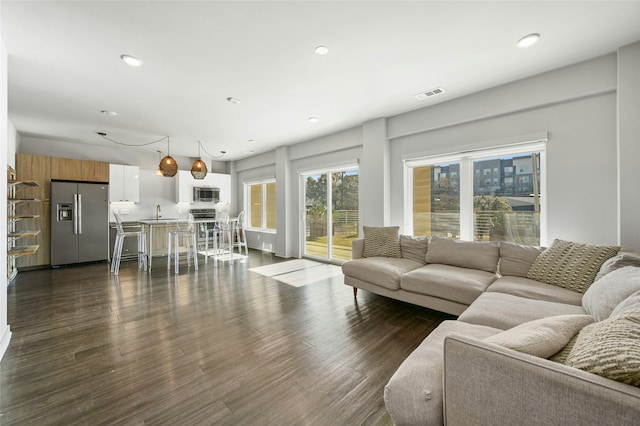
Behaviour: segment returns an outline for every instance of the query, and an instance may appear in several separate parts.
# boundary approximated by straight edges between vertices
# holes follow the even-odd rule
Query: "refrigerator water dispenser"
[[[73,207],[72,204],[62,203],[57,203],[58,221],[70,221],[73,219],[72,210]]]

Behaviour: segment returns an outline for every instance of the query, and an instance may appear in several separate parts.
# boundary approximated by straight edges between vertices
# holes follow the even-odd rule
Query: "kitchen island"
[[[164,256],[168,254],[168,233],[175,229],[178,219],[174,218],[147,219],[138,221],[143,227],[147,235],[148,270],[151,272],[153,256]],[[219,220],[211,218],[205,219],[197,219],[192,221],[197,230],[199,225],[204,224],[215,224]],[[233,222],[237,220],[235,217],[228,221],[233,228]],[[233,250],[231,250],[231,260],[233,260]]]

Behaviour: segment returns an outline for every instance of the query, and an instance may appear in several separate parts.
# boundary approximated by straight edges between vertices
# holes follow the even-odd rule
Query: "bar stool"
[[[233,250],[232,231],[230,226],[228,213],[224,212],[219,212],[217,215],[214,227],[206,230],[205,239],[205,250],[208,256],[209,238],[211,238],[213,242],[213,253],[215,264],[217,267],[218,255],[220,254],[220,250],[225,247],[225,239],[226,241],[226,246],[229,251],[231,259],[229,260],[233,261]]]
[[[238,253],[242,255],[242,249],[244,246],[245,253],[248,257],[248,249],[246,240],[245,227],[244,223],[245,219],[245,212],[241,211],[236,219],[233,223],[233,233],[235,236],[235,241],[233,245],[233,249],[238,248]]]
[[[174,260],[175,275],[179,273],[179,255],[180,239],[182,238],[185,242],[188,266],[191,266],[191,256],[194,260],[194,269],[198,271],[197,248],[197,244],[196,233],[190,215],[184,218],[180,218],[180,215],[175,229],[168,232],[168,254],[167,269],[170,270],[172,255]]]
[[[116,224],[117,232],[114,246],[114,250],[111,263],[111,272],[118,276],[124,240],[127,237],[137,237],[138,259],[138,268],[143,267],[143,271],[147,271],[147,260],[146,233],[142,229],[138,231],[124,231],[121,218],[119,214],[113,213],[116,220]]]

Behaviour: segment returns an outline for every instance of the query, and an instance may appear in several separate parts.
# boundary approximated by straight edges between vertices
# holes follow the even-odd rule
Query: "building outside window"
[[[273,179],[272,181],[264,181],[256,183],[245,183],[245,206],[249,206],[246,212],[247,216],[247,223],[249,228],[259,230],[276,231],[276,184]]]
[[[460,154],[449,157],[442,156],[405,161],[407,180],[407,201],[405,222],[407,226],[406,232],[415,235],[436,235],[465,240],[488,241],[509,241],[521,244],[539,245],[546,240],[545,231],[543,192],[545,177],[544,163],[545,141]],[[493,172],[497,173],[496,177],[488,178]],[[450,178],[441,178],[444,173]],[[514,172],[518,176],[514,183]]]

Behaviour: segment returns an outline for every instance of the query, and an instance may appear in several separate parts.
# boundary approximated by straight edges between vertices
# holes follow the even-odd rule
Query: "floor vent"
[[[444,93],[444,90],[441,88],[436,88],[431,90],[417,94],[414,97],[419,100],[424,100],[431,97]]]

